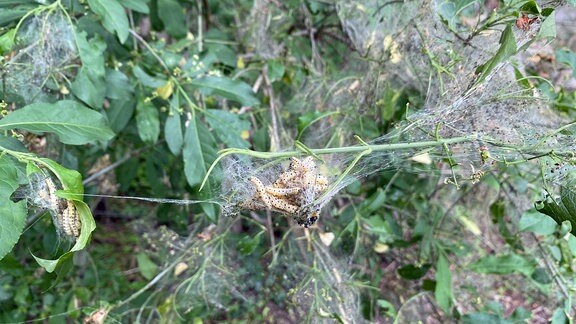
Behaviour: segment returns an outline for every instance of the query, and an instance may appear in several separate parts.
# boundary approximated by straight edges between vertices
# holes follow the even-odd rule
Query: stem
[[[198,51],[200,54],[203,50],[203,37],[204,39],[203,32],[203,19],[202,21],[203,14],[203,10],[207,9],[208,8],[203,8],[202,3],[203,2],[198,2],[198,17],[197,15],[198,23],[197,21],[198,27]]]
[[[339,185],[344,179],[351,171],[353,168],[359,161],[362,157],[371,153],[372,153],[372,149],[368,146],[371,146],[369,145],[364,142],[359,138],[358,138],[361,142],[365,144],[365,150],[359,153],[352,162],[348,166],[345,171],[341,173],[337,179],[334,182],[320,197],[315,200],[315,204],[321,202],[324,197],[329,196],[329,193],[332,192],[332,189]]]
[[[359,145],[331,148],[309,149],[309,153],[313,155],[348,153],[363,152],[370,151],[362,154],[360,157],[373,152],[410,149],[428,147],[433,147],[479,140],[480,136],[476,134],[466,136],[444,139],[438,139],[435,141],[428,141],[404,143],[382,144],[377,144]],[[201,191],[211,173],[220,160],[229,155],[235,154],[248,156],[265,159],[282,158],[294,157],[300,155],[302,151],[268,152],[260,152],[247,149],[231,148],[220,150],[219,155],[209,168],[204,178],[199,190]],[[483,138],[484,141],[490,142],[490,140]]]
[[[153,55],[160,64],[165,71],[170,75],[171,71],[163,60],[149,44],[137,33],[134,30],[130,29],[129,31],[132,36],[138,41],[142,43],[147,50]]]
[[[128,303],[136,298],[149,289],[161,280],[165,276],[170,273],[175,266],[181,261],[186,254],[183,254],[173,262],[165,269],[157,275],[149,282],[143,287],[135,293],[123,300],[114,305],[114,308],[118,308]]]

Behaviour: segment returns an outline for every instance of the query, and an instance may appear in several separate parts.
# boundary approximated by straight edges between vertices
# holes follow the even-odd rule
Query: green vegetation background
[[[267,164],[259,157],[244,154],[217,166],[200,192],[201,185],[220,149],[233,148],[265,152],[349,147],[359,139],[390,141],[386,136],[403,124],[411,112],[430,104],[430,86],[445,90],[443,82],[457,74],[457,54],[445,58],[426,51],[429,62],[415,68],[428,76],[419,86],[399,78],[382,81],[379,74],[409,46],[380,36],[379,19],[401,18],[407,8],[418,8],[406,27],[437,21],[436,29],[456,43],[468,45],[483,33],[499,33],[500,41],[477,51],[491,55],[488,61],[478,63],[466,80],[474,90],[490,80],[501,63],[512,62],[523,101],[538,89],[551,109],[568,124],[574,119],[574,90],[555,83],[541,64],[532,70],[515,68],[524,48],[517,48],[514,35],[524,31],[553,48],[552,52],[531,55],[575,74],[576,56],[567,37],[556,42],[555,14],[564,2],[447,0],[415,2],[293,0],[289,1],[67,0],[51,1],[0,0],[0,40],[3,116],[0,122],[0,176],[0,322],[185,322],[381,322],[446,321],[511,323],[551,321],[555,323],[571,323],[576,241],[572,235],[575,196],[568,185],[555,192],[541,183],[538,168],[525,158],[520,166],[499,161],[476,178],[443,174],[475,158],[489,159],[480,149],[459,155],[446,145],[435,153],[414,158],[414,149],[395,155],[381,152],[347,178],[348,187],[332,192],[317,226],[307,231],[280,214],[244,212],[236,217],[226,217],[225,203],[235,199],[222,183],[250,191],[243,176]],[[31,183],[38,173],[57,179],[60,199],[73,201],[82,224],[80,238],[67,239]],[[337,180],[358,154],[334,156],[324,173]],[[538,162],[566,166],[561,172],[570,174],[573,161],[568,155],[546,153]],[[191,200],[190,204],[88,196],[84,194]],[[374,13],[363,27],[353,20],[353,12]],[[434,35],[421,35],[422,40],[434,43]],[[572,136],[567,127],[557,131]],[[466,180],[456,191],[457,180]]]

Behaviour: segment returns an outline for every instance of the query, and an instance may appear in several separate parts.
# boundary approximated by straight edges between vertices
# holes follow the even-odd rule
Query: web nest
[[[48,175],[41,172],[35,172],[28,176],[28,184],[21,187],[13,195],[12,199],[25,199],[32,210],[48,211],[52,218],[53,223],[59,236],[69,240],[74,241],[80,236],[81,228],[81,222],[76,208],[73,202],[70,200],[59,198],[55,193],[59,189],[54,180]]]
[[[161,238],[159,233],[153,233],[145,239],[152,239],[155,252],[152,254],[162,258],[172,255],[176,258],[173,262],[174,276],[166,276],[157,289],[162,293],[170,292],[170,312],[176,312],[181,320],[190,318],[190,314],[208,310],[218,314],[225,314],[226,318],[234,317],[239,311],[243,313],[262,305],[254,303],[260,300],[262,294],[267,294],[266,307],[270,307],[270,313],[264,318],[278,322],[301,322],[305,318],[309,318],[316,322],[330,322],[337,317],[347,323],[360,322],[359,300],[360,296],[358,289],[349,283],[354,279],[347,271],[345,262],[333,256],[325,245],[316,237],[311,237],[309,241],[295,239],[296,232],[290,232],[281,246],[277,251],[278,255],[269,263],[264,261],[266,256],[239,251],[234,247],[239,243],[233,234],[228,232],[234,222],[227,220],[211,226],[189,239],[179,242],[172,238],[168,240]],[[160,294],[159,301],[165,302],[165,296]],[[170,248],[182,253],[170,253]],[[142,311],[151,311],[144,305]]]
[[[67,94],[68,90],[65,85],[68,80],[72,79],[78,65],[75,61],[78,57],[73,28],[66,16],[59,11],[43,13],[25,20],[20,27],[16,36],[18,51],[6,62],[5,66],[7,73],[7,93],[15,96],[27,103],[38,101],[44,101],[55,93],[59,92]]]
[[[294,219],[298,224],[308,227],[316,222],[322,209],[339,190],[355,180],[385,169],[409,169],[414,172],[438,172],[450,174],[447,184],[462,181],[478,182],[486,172],[510,163],[524,161],[551,150],[566,151],[574,148],[572,136],[554,131],[566,121],[549,109],[548,104],[535,88],[517,79],[524,66],[513,57],[498,64],[478,83],[478,68],[494,57],[500,45],[499,39],[503,31],[497,26],[467,39],[460,38],[492,13],[482,6],[468,6],[460,16],[448,17],[444,2],[439,1],[363,2],[336,1],[336,7],[342,26],[358,52],[365,60],[355,61],[343,70],[350,75],[347,79],[330,82],[309,78],[290,108],[301,115],[311,111],[341,113],[318,122],[302,141],[310,148],[351,146],[356,118],[370,109],[386,105],[388,86],[394,91],[408,88],[420,93],[422,100],[417,107],[407,103],[405,121],[399,123],[386,135],[378,134],[367,144],[374,145],[416,142],[475,135],[474,140],[430,148],[372,152],[356,161],[359,152],[348,152],[329,155],[328,163],[311,156],[273,161],[256,159],[246,156],[227,157],[224,168],[223,196],[227,202],[224,215],[236,215],[240,210],[251,211],[271,210]],[[516,49],[523,49],[535,39],[542,21],[534,20],[524,28],[513,28]]]
[[[226,178],[223,184],[223,189],[229,201],[225,208],[226,215],[234,215],[242,210],[251,211],[270,210],[293,219],[298,224],[307,228],[315,224],[319,217],[322,208],[328,199],[324,197],[328,194],[331,178],[323,174],[322,169],[318,167],[316,159],[311,155],[301,158],[292,157],[287,167],[282,167],[281,163],[270,162],[257,168],[247,168],[246,164],[241,159],[229,158],[224,162],[225,170],[224,174],[232,176]]]

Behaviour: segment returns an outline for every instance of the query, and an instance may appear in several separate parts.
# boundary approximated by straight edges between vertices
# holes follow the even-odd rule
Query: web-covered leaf
[[[494,56],[484,64],[477,68],[476,73],[479,75],[475,81],[475,85],[482,83],[492,72],[499,64],[504,62],[517,52],[517,46],[515,37],[512,30],[512,28],[509,24],[502,33],[500,40],[500,46],[498,50]]]
[[[68,169],[49,159],[41,158],[36,162],[27,164],[28,176],[31,185],[30,189],[39,189],[43,192],[31,192],[32,198],[30,203],[46,209],[52,214],[52,218],[59,235],[76,242],[71,249],[54,259],[46,259],[33,255],[37,262],[49,272],[65,272],[72,254],[85,248],[89,242],[96,225],[89,207],[82,200],[84,192],[80,173],[75,170]],[[45,172],[35,164],[40,163],[51,172]],[[58,183],[63,190],[57,190],[54,183]],[[52,183],[48,188],[44,185],[47,181]],[[58,181],[52,180],[52,173]]]

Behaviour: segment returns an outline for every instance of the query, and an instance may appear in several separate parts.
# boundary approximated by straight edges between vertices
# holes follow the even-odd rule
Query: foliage
[[[489,8],[491,1],[287,1],[67,0],[45,1],[12,0],[0,3],[0,42],[2,86],[0,130],[0,322],[64,319],[100,323],[108,319],[124,322],[280,321],[295,322],[417,322],[431,316],[439,321],[494,322],[548,321],[568,323],[573,316],[575,230],[573,118],[576,99],[566,84],[557,83],[542,66],[529,64],[548,60],[542,53],[532,54],[534,43],[554,46],[552,60],[576,77],[576,50],[555,43],[561,1],[502,1]],[[271,194],[270,198],[298,209],[265,208],[261,190],[293,193]],[[297,172],[328,182],[321,190],[315,184],[281,179]],[[309,217],[321,218],[310,229],[297,226],[290,218]],[[314,162],[297,168],[286,164],[304,161],[303,156],[312,156]],[[549,308],[543,316],[533,305]],[[254,178],[266,185],[263,189],[254,185]],[[244,208],[252,203],[264,208]]]

